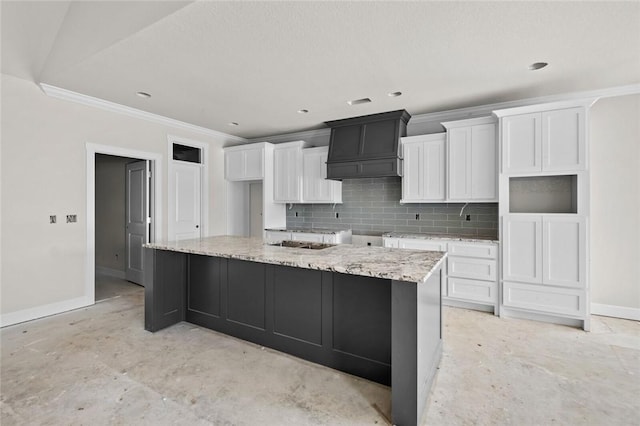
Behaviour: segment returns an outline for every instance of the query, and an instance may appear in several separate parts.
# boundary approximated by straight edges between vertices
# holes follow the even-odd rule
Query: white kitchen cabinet
[[[575,107],[508,116],[504,116],[501,120],[503,159],[503,172],[510,174],[523,174],[537,172],[559,172],[584,170],[586,166],[585,107]]]
[[[544,214],[540,215],[514,214],[504,217],[504,239],[503,302],[504,306],[551,314],[579,317],[586,314],[586,222],[584,217],[574,214]]]
[[[424,202],[435,202],[444,201],[446,197],[445,186],[446,133],[432,134],[401,138],[403,158],[402,197],[401,203]]]
[[[549,214],[540,215],[526,214],[515,214],[504,217],[504,230],[503,277],[505,281],[512,281],[582,288],[584,286],[586,271],[586,228],[585,219],[579,215]]]
[[[585,288],[586,272],[586,223],[585,218],[577,215],[544,215],[542,224],[543,228],[543,257],[542,280],[543,284],[580,288]]]
[[[328,147],[316,147],[302,150],[302,154],[303,164],[302,168],[303,172],[303,188],[302,199],[304,203],[342,203],[342,182],[334,180],[330,180],[326,179],[327,171],[326,163],[328,156]]]
[[[447,128],[447,200],[461,202],[496,202],[498,198],[497,142],[495,118],[490,117],[472,119],[441,123]]]
[[[498,268],[498,246],[495,242],[454,241],[438,239],[410,238],[391,237],[385,236],[383,240],[383,247],[421,250],[444,251],[448,252],[447,260],[442,269],[441,280],[443,303],[451,305],[488,310],[492,309],[497,314],[499,305],[497,272]]]
[[[538,215],[520,214],[514,215],[505,216],[503,223],[503,234],[502,238],[503,246],[503,280],[516,281],[534,283],[542,283],[542,216]]]
[[[305,141],[297,141],[293,142],[283,143],[274,146],[274,202],[283,203],[297,203],[302,201],[302,150],[305,145]]]
[[[224,170],[226,180],[233,181],[260,180],[264,178],[264,143],[253,144],[224,148],[224,157],[225,161]]]
[[[447,297],[452,300],[492,306],[496,315],[499,300],[498,295],[498,282],[497,277],[498,263],[497,254],[498,244],[491,242],[477,242],[455,241],[448,244],[447,274]]]

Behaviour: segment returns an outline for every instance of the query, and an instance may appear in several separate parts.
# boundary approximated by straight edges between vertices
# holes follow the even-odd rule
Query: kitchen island
[[[181,321],[186,321],[387,385],[391,386],[393,424],[414,426],[420,420],[442,352],[440,271],[447,253],[346,245],[337,245],[317,250],[268,245],[262,239],[223,236],[147,245],[145,251],[145,329],[154,332]]]

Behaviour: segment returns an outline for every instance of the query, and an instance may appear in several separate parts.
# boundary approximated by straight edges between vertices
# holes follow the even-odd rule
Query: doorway
[[[101,300],[113,297],[132,284],[143,285],[143,244],[149,242],[151,233],[150,206],[150,161],[102,154],[96,154],[95,159],[95,263],[96,267],[95,300]]]
[[[153,242],[161,239],[161,191],[155,181],[162,182],[162,156],[158,154],[115,147],[88,143],[86,160],[87,172],[87,245],[85,295],[87,306],[96,302],[96,273],[108,277],[110,282],[116,282],[116,287],[128,286],[141,288],[125,281],[128,263],[129,269],[144,270],[143,258],[141,254],[143,242]],[[147,207],[148,213],[140,212],[132,215],[130,222],[145,226],[143,237],[128,237],[126,228],[127,170],[126,164],[137,164],[139,171],[132,173],[138,177],[138,188],[131,199]],[[101,162],[110,162],[110,168],[118,171],[103,173]],[[132,240],[139,239],[127,252],[127,238]],[[140,232],[133,229],[130,235],[139,235]],[[117,197],[117,200],[109,201],[109,197]],[[141,271],[137,279],[142,283]],[[104,244],[105,239],[110,240],[108,244]],[[139,168],[143,165],[145,173]]]

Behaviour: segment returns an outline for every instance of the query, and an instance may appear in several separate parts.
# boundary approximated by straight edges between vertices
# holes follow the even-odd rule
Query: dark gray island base
[[[440,265],[422,282],[411,282],[328,271],[153,248],[145,248],[145,329],[153,332],[182,321],[192,323],[380,383],[391,386],[393,423],[399,425],[416,425],[420,420],[442,352],[441,327]]]

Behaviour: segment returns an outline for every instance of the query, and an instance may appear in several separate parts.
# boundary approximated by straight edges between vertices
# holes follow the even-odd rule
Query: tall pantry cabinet
[[[541,320],[589,328],[589,308],[590,300],[588,272],[589,246],[588,224],[589,218],[589,183],[587,117],[593,99],[576,102],[545,104],[494,111],[499,120],[500,157],[499,196],[500,239],[502,243],[502,292],[501,315]]]

